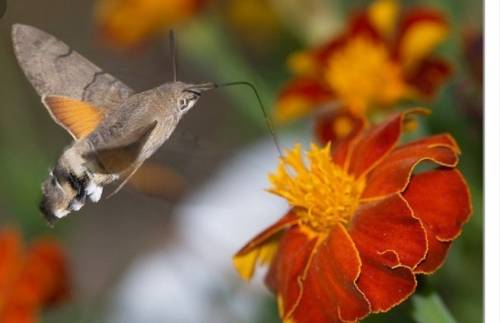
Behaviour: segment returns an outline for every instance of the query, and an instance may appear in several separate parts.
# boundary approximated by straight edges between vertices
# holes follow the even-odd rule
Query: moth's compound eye
[[[180,99],[179,100],[179,109],[182,111],[186,111],[193,107],[196,102],[198,98],[197,96],[190,96],[192,97],[188,97]]]
[[[179,100],[179,107],[181,111],[186,109],[188,106],[188,100],[184,98],[180,99]]]

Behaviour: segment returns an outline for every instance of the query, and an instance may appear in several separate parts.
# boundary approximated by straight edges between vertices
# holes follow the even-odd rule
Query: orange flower
[[[100,0],[97,5],[96,10],[96,16],[98,27],[103,37],[118,47],[126,48],[135,47],[155,35],[180,23],[184,22],[201,10],[208,0]]]
[[[442,265],[452,241],[458,237],[462,227],[471,214],[471,201],[466,182],[457,168],[459,148],[451,136],[446,134],[432,136],[398,146],[405,122],[421,109],[393,116],[384,122],[360,132],[353,138],[337,142],[331,151],[329,144],[322,148],[313,145],[307,155],[308,165],[302,160],[300,146],[288,152],[281,162],[276,173],[270,176],[271,192],[287,199],[292,208],[286,215],[252,240],[234,256],[234,265],[244,279],[250,279],[257,264],[271,264],[265,281],[271,289],[276,292],[281,316],[286,323],[355,322],[373,312],[386,312],[406,299],[416,290],[416,274],[431,274]],[[424,160],[437,167],[414,172],[415,167]]]
[[[376,0],[368,10],[353,17],[346,31],[318,48],[293,54],[289,60],[289,65],[295,76],[284,88],[278,99],[275,117],[281,122],[305,115],[313,109],[334,102],[339,102],[349,108],[355,115],[364,116],[369,109],[392,106],[400,100],[431,97],[451,71],[448,64],[442,60],[431,56],[432,51],[447,37],[448,25],[444,18],[439,12],[428,9],[412,9],[398,21],[399,6],[396,0]]]
[[[64,256],[58,244],[50,239],[40,240],[33,244],[29,250],[23,251],[19,235],[15,230],[2,230],[0,234],[0,321],[4,323],[27,323],[38,322],[38,313],[41,308],[64,300],[68,295],[68,279]]]

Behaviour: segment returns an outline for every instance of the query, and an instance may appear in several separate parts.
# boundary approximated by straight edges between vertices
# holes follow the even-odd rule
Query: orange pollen
[[[340,49],[332,53],[329,59],[325,75],[326,80],[344,103],[350,106],[360,114],[365,112],[366,108],[372,105],[385,105],[390,104],[404,97],[406,93],[406,88],[400,66],[392,60],[386,47],[382,43],[378,43],[364,36],[356,36]]]
[[[281,161],[276,172],[269,175],[269,180],[272,186],[268,191],[286,199],[296,209],[296,213],[300,218],[302,223],[314,231],[323,233],[336,224],[348,224],[359,204],[360,197],[364,187],[364,182],[357,180],[338,165],[332,162],[331,157],[330,145],[320,148],[311,143],[311,150],[307,152],[308,166],[304,164],[300,145],[296,145],[292,150],[288,151]]]

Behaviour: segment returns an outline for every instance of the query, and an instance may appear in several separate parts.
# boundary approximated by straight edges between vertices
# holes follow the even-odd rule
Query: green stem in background
[[[452,316],[446,307],[446,306],[437,293],[433,293],[428,295],[414,295],[412,298],[412,303],[413,307],[412,316],[416,322],[421,323],[458,323]]]

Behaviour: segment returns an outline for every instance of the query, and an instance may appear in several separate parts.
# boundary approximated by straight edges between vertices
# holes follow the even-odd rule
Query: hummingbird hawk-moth
[[[203,93],[218,86],[214,83],[189,84],[175,80],[146,91],[138,93],[116,78],[105,72],[55,37],[31,26],[15,24],[12,29],[12,37],[16,57],[26,76],[40,96],[51,117],[75,139],[64,151],[50,171],[48,177],[42,184],[42,198],[40,209],[48,223],[52,224],[72,211],[78,211],[88,198],[95,203],[100,200],[104,185],[122,179],[117,192],[135,172],[171,135],[183,115],[193,107]]]

